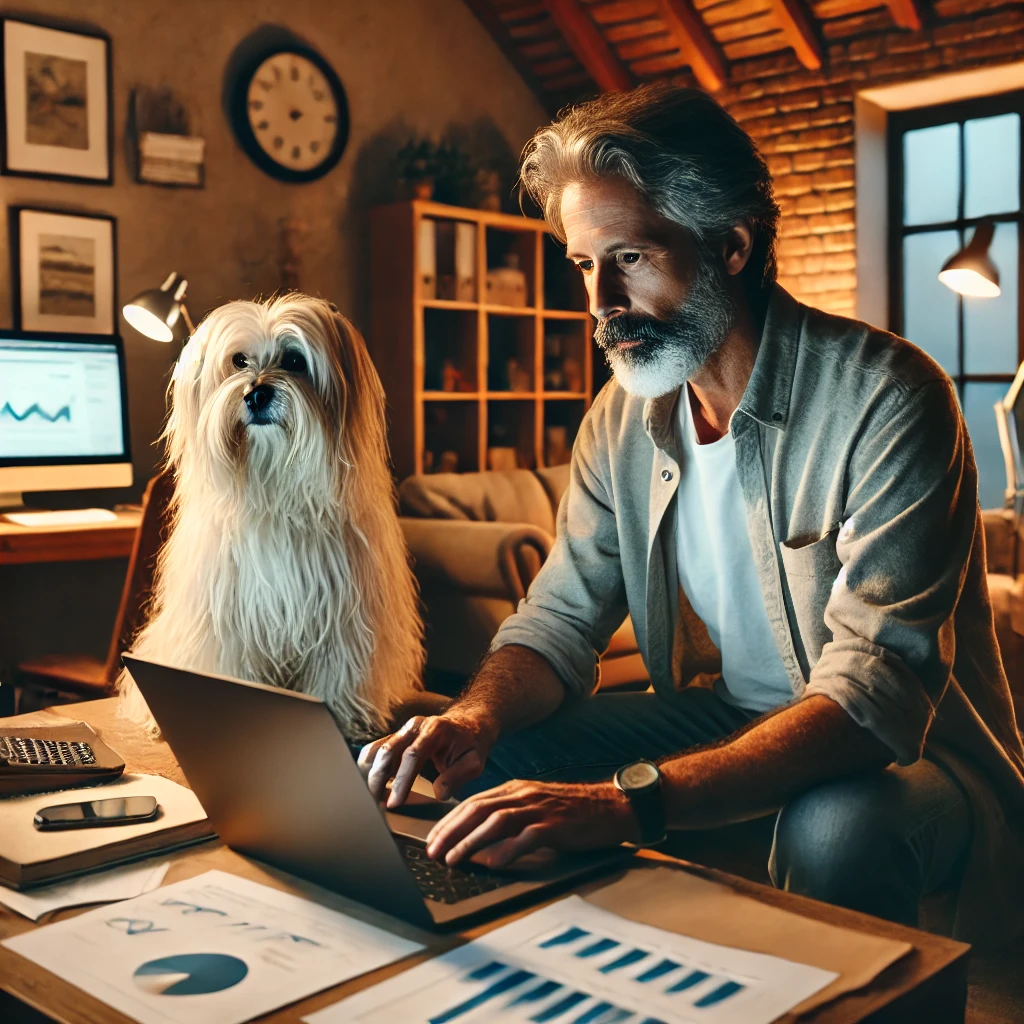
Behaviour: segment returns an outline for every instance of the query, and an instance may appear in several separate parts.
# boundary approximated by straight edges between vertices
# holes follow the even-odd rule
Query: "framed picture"
[[[112,130],[110,42],[104,37],[54,29],[3,18],[3,174],[7,174],[108,184],[112,183]]]
[[[23,331],[98,334],[114,334],[116,321],[116,221],[110,216],[67,213],[12,206],[8,211],[12,230],[12,261],[15,328]]]

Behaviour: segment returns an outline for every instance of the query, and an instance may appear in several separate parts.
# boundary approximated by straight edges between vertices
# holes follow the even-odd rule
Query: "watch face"
[[[618,779],[622,790],[633,790],[642,789],[656,782],[659,777],[658,769],[654,764],[642,761],[625,766],[619,770]]]
[[[300,173],[313,171],[334,153],[339,131],[339,100],[327,78],[315,62],[302,54],[282,52],[270,56],[259,65],[249,82],[246,100],[246,112],[249,128],[260,149],[275,164],[288,171]]]

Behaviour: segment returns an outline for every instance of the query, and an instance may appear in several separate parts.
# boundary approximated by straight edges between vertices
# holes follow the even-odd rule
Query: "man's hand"
[[[447,799],[462,785],[478,776],[483,770],[488,754],[498,735],[498,729],[489,719],[457,712],[453,709],[444,715],[428,717],[418,716],[412,718],[398,731],[363,747],[357,762],[367,778],[368,787],[376,800],[383,801],[387,795],[387,807],[396,809],[406,800],[416,777],[424,765],[431,761],[439,774],[433,785],[437,799]],[[393,779],[391,793],[387,794],[387,782]]]
[[[612,783],[572,784],[511,781],[488,791],[469,797],[433,827],[427,838],[427,855],[452,865],[479,851],[486,851],[477,859],[494,868],[507,865],[520,856],[542,847],[573,851],[611,847],[626,841],[640,841],[639,824],[626,797]]]

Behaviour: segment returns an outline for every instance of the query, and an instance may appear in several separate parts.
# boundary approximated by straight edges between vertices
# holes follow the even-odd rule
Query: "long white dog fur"
[[[383,389],[359,332],[327,302],[295,293],[262,302],[232,301],[209,314],[182,351],[170,384],[171,409],[165,432],[167,465],[176,475],[169,534],[158,559],[150,616],[132,645],[137,655],[200,671],[209,671],[297,690],[324,699],[352,741],[387,732],[393,708],[421,686],[422,636],[415,585],[395,509],[395,492],[388,465]],[[126,673],[120,681],[124,711],[135,719],[152,722],[141,695]],[[243,397],[257,385],[269,385],[274,395],[257,417]]]

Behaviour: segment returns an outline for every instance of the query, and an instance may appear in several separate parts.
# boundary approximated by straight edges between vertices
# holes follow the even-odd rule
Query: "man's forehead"
[[[568,252],[572,252],[574,244],[590,247],[607,245],[616,239],[638,241],[647,238],[653,239],[660,234],[661,218],[634,188],[620,179],[602,179],[598,181],[571,183],[563,190],[560,207],[562,227],[566,236]]]

